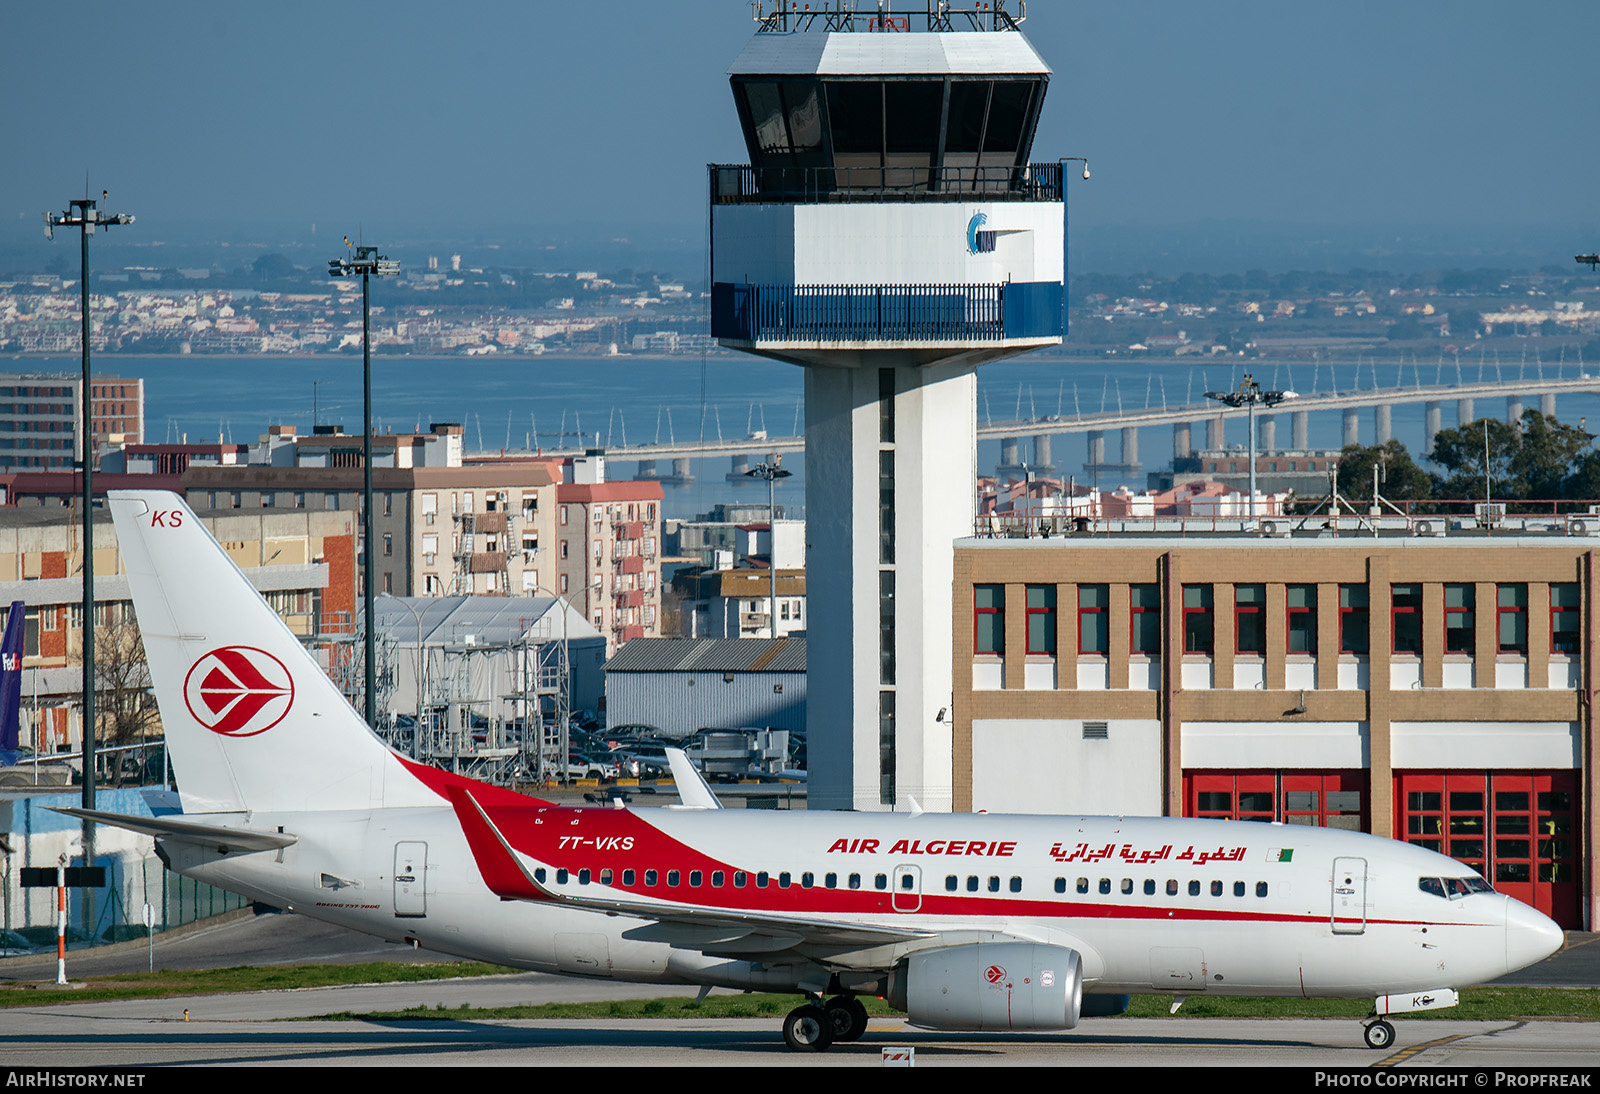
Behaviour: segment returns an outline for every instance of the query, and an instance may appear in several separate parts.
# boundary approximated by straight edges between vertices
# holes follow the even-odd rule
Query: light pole
[[[385,592],[380,595],[405,609],[412,615],[416,624],[416,641],[415,656],[416,672],[414,682],[416,693],[416,707],[411,754],[412,760],[419,757],[423,717],[423,700],[424,660],[421,615],[406,601]]]
[[[360,273],[362,282],[363,320],[363,466],[364,476],[363,525],[363,578],[365,645],[364,688],[364,715],[369,727],[375,723],[375,672],[374,599],[375,593],[372,568],[373,546],[372,433],[372,409],[370,363],[370,315],[369,280],[371,276],[390,276],[399,273],[399,263],[377,254],[377,248],[372,246],[356,246],[354,256],[329,261],[329,276],[337,278]]]
[[[770,578],[769,637],[777,640],[777,593],[775,484],[777,480],[790,477],[793,473],[781,468],[781,454],[774,454],[772,464],[759,464],[745,473],[750,478],[767,480],[769,488],[769,568]]]
[[[1247,407],[1249,442],[1249,518],[1254,521],[1256,514],[1256,448],[1257,442],[1253,411],[1258,403],[1272,408],[1286,400],[1296,398],[1297,392],[1263,390],[1248,372],[1236,391],[1205,392],[1205,396],[1235,408],[1242,406]]]
[[[92,478],[94,447],[91,387],[91,319],[89,265],[89,238],[98,226],[130,225],[136,219],[131,214],[110,214],[98,209],[94,199],[70,199],[69,209],[60,213],[43,212],[45,238],[53,240],[54,227],[79,227],[81,235],[81,321],[82,367],[80,401],[81,418],[77,432],[78,453],[81,469],[81,504],[84,529],[82,575],[82,760],[83,766],[82,809],[95,809],[95,702],[94,597]],[[92,821],[83,821],[84,866],[93,866],[94,846]],[[83,905],[86,915],[91,914],[86,893]],[[102,201],[108,200],[108,191],[102,191]]]

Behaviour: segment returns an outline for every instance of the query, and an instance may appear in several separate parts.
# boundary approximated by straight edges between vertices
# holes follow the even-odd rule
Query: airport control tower
[[[1064,164],[1032,162],[1034,136],[1050,72],[1000,0],[927,0],[914,11],[857,12],[851,0],[825,6],[757,6],[758,32],[730,67],[731,84],[751,163],[710,166],[713,335],[724,345],[804,367],[807,503],[809,800],[812,808],[952,809],[952,540],[973,533],[976,470],[976,370],[982,364],[1061,341],[1064,332]]]

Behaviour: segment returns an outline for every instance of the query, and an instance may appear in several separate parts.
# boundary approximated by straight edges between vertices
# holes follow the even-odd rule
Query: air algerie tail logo
[[[242,646],[230,646],[211,651],[199,659],[189,671],[184,688],[185,701],[190,712],[200,724],[220,735],[235,737],[253,736],[273,727],[285,717],[293,702],[294,688],[291,674],[278,659],[259,649]]]

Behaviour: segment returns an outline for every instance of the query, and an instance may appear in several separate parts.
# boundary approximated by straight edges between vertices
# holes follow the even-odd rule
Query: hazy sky
[[[40,0],[7,0],[0,20],[0,225],[36,231],[40,212],[84,191],[110,187],[114,207],[137,213],[142,238],[179,237],[186,220],[239,226],[279,225],[332,240],[362,224],[370,238],[440,224],[498,235],[592,227],[623,234],[659,224],[697,236],[704,218],[705,163],[745,160],[724,70],[755,29],[743,0],[422,3],[399,0],[43,4]],[[1554,231],[1556,240],[1600,228],[1595,46],[1600,40],[1600,4],[1592,0],[1397,0],[1301,3],[1284,0],[1122,0],[1093,4],[1034,0],[1024,29],[1054,71],[1034,158],[1088,155],[1094,179],[1072,190],[1074,227],[1194,230],[1200,224],[1324,225],[1355,232],[1395,225]],[[1600,233],[1573,246],[1600,247]]]

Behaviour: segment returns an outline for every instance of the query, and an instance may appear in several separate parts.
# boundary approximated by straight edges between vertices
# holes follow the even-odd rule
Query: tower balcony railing
[[[819,343],[907,342],[939,344],[1058,338],[1062,336],[1062,286],[1058,283],[1029,283],[948,285],[853,285],[713,284],[711,329],[715,338],[750,342]]]
[[[1023,165],[954,166],[876,166],[788,167],[737,165],[709,165],[712,204],[780,204],[999,201],[1028,202],[1063,202],[1063,164],[1056,162]]]

